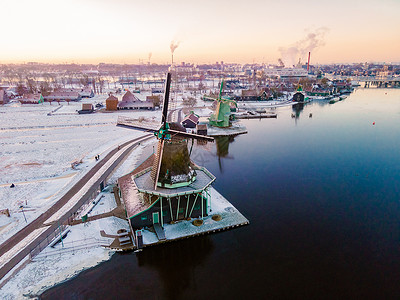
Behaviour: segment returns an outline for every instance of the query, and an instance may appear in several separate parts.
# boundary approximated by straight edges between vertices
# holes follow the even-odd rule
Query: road
[[[29,224],[7,240],[0,247],[0,257],[2,256],[15,246],[35,230],[43,227],[45,221],[62,208],[74,195],[80,191],[90,178],[94,176],[106,162],[108,162],[118,151],[122,151],[119,156],[112,165],[108,168],[75,205],[59,218],[59,224],[62,224],[66,222],[71,214],[77,211],[88,198],[92,195],[95,190],[99,188],[100,182],[104,181],[113,170],[131,150],[141,142],[153,136],[153,134],[145,134],[145,135],[122,144],[111,151],[102,159],[86,174],[63,196],[50,208]],[[30,242],[16,255],[0,268],[0,279],[4,277],[8,272],[30,253],[30,251],[36,247],[51,233],[58,227],[58,222],[53,223],[55,224],[49,226],[44,232]]]

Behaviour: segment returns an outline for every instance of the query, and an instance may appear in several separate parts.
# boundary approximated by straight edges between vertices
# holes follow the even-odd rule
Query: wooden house
[[[83,103],[82,105],[82,109],[77,112],[80,114],[88,114],[93,112],[94,110],[93,104],[89,103]]]
[[[185,116],[184,120],[180,123],[186,128],[195,128],[199,121],[199,116],[191,112],[189,115]]]
[[[110,95],[106,100],[106,110],[109,111],[114,111],[118,110],[118,98],[112,95]]]
[[[197,124],[196,129],[196,133],[199,135],[205,135],[206,137],[207,133],[207,125],[205,124]]]

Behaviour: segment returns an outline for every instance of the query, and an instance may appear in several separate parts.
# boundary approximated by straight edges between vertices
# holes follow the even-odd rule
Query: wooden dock
[[[257,113],[259,114],[250,115],[252,114],[244,115],[235,115],[235,118],[238,119],[254,119],[271,118],[277,118],[277,114],[275,113],[267,113],[269,114],[261,113]]]

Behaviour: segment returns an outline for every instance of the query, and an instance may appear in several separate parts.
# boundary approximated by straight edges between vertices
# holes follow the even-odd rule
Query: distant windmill
[[[217,106],[215,112],[210,116],[209,121],[210,125],[217,127],[228,127],[230,126],[234,116],[231,112],[231,109],[230,109],[232,105],[236,107],[237,107],[236,101],[226,98],[222,96],[222,92],[224,85],[224,81],[222,80],[219,93],[218,98],[212,98],[217,102]]]

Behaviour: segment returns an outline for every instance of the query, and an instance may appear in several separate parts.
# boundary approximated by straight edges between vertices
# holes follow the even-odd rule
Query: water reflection
[[[156,270],[163,285],[163,296],[167,299],[181,299],[182,295],[185,290],[196,290],[195,271],[196,267],[204,263],[206,259],[213,251],[214,247],[212,241],[208,235],[203,237],[192,239],[174,243],[168,243],[162,246],[153,247],[147,248],[137,256],[139,266]]]
[[[301,111],[302,112],[304,108],[304,103],[297,103],[292,106],[292,112],[293,110],[292,117],[296,119],[296,120],[299,119]]]

